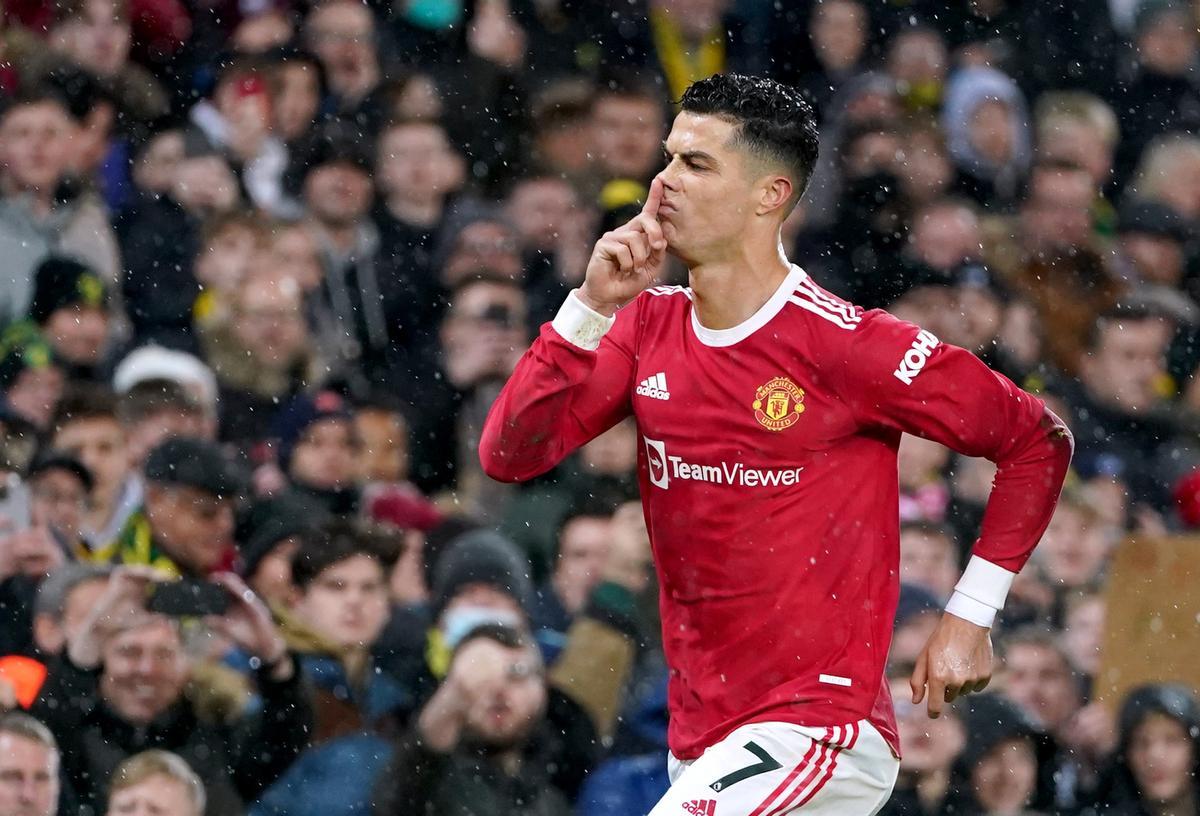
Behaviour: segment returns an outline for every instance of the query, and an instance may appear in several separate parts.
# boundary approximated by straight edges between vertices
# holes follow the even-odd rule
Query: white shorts
[[[900,765],[879,732],[865,720],[843,726],[809,727],[777,722],[754,723],[742,727],[706,750],[698,759],[685,762],[669,756],[668,767],[671,786],[649,816],[779,816],[796,813],[836,816],[874,816],[889,799]]]

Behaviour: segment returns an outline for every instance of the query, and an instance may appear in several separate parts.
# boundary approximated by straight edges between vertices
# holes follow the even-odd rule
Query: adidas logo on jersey
[[[706,800],[694,800],[683,805],[683,811],[694,816],[715,816],[716,812],[716,801],[710,799]]]
[[[665,373],[661,372],[642,381],[636,388],[636,394],[665,401],[669,400],[670,396],[665,377]]]

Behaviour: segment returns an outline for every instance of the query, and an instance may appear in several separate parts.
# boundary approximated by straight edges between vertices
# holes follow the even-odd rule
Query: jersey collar
[[[731,346],[747,338],[774,318],[788,301],[789,297],[807,276],[806,272],[797,265],[791,264],[791,271],[773,294],[754,314],[738,325],[725,329],[708,329],[700,323],[694,304],[690,308],[692,328],[696,337],[702,344],[712,347],[726,347]]]

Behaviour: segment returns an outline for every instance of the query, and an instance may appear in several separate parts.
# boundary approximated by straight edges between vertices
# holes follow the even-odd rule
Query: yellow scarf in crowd
[[[673,100],[678,100],[692,82],[709,77],[724,70],[726,58],[724,32],[720,26],[712,30],[694,51],[686,42],[679,27],[667,12],[660,8],[651,8],[650,20],[655,48]]]

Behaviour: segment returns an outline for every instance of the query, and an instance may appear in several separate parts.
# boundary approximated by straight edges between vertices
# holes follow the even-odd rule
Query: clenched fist
[[[578,297],[590,308],[610,317],[618,308],[631,300],[641,291],[654,283],[666,257],[667,242],[658,219],[658,212],[663,196],[663,186],[661,180],[654,178],[645,203],[640,213],[624,225],[613,231],[605,233],[595,245],[588,263],[584,282],[578,292]]]

